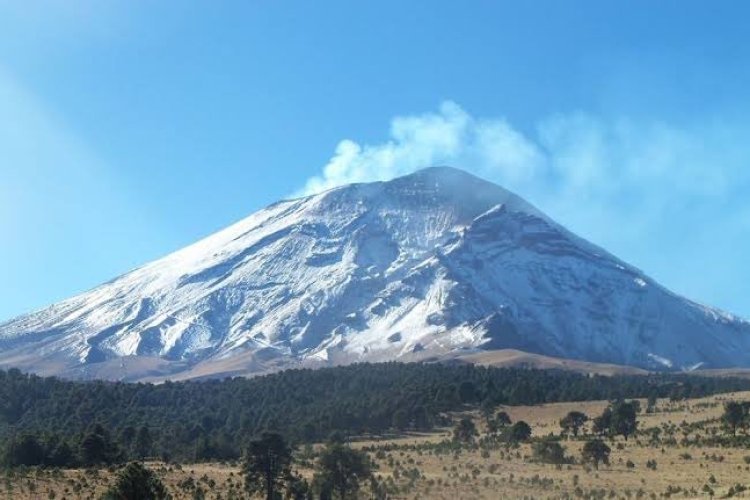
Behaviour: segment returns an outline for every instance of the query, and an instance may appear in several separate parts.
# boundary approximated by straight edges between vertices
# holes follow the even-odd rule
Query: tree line
[[[122,462],[146,457],[177,461],[236,460],[242,455],[241,445],[266,431],[278,431],[293,444],[324,441],[334,431],[350,436],[396,432],[411,429],[428,430],[447,423],[445,412],[502,405],[527,405],[562,401],[613,400],[641,397],[669,397],[677,399],[750,389],[750,381],[732,378],[713,378],[673,374],[593,376],[560,371],[484,367],[456,364],[383,363],[354,365],[313,370],[297,369],[249,379],[234,378],[196,382],[167,382],[160,384],[105,382],[78,382],[25,374],[17,370],[0,371],[0,459],[7,465],[33,465],[64,466]]]

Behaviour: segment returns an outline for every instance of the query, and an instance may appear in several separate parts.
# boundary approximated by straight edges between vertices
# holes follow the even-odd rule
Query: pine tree
[[[571,411],[559,422],[564,434],[572,433],[573,435],[577,437],[581,427],[588,421],[588,416],[582,412],[576,411]]]
[[[341,443],[330,443],[322,453],[317,464],[317,471],[314,478],[314,483],[319,492],[321,498],[330,498],[335,491],[341,500],[354,497],[362,482],[371,478],[372,474],[369,459],[364,453],[353,449]]]
[[[597,470],[600,462],[609,465],[609,457],[611,449],[600,439],[595,439],[586,442],[581,450],[582,460],[586,463],[592,463]]]
[[[171,498],[163,484],[153,472],[138,462],[131,462],[118,473],[116,483],[106,492],[102,498],[104,500],[166,500]]]
[[[138,458],[143,459],[151,454],[152,450],[153,441],[150,433],[148,427],[144,426],[141,426],[138,431],[135,441],[135,448]]]
[[[251,493],[263,492],[268,500],[275,500],[277,492],[283,489],[292,476],[291,471],[292,452],[281,434],[266,432],[258,439],[251,441],[247,450],[243,469],[246,489]]]

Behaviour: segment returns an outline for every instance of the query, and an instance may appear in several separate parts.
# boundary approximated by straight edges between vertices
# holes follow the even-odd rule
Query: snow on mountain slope
[[[210,237],[69,300],[0,325],[0,366],[16,364],[36,371],[83,374],[84,369],[135,357],[158,359],[173,374],[199,365],[247,362],[246,372],[262,371],[269,362],[281,368],[302,362],[339,363],[361,360],[410,359],[446,355],[460,349],[518,349],[548,355],[653,368],[750,366],[750,324],[725,313],[701,306],[674,295],[637,270],[565,230],[528,203],[508,191],[456,169],[430,168],[392,181],[344,186],[313,196],[276,203]]]

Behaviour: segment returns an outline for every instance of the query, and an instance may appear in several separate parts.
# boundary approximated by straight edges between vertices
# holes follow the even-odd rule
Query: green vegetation
[[[570,411],[564,418],[560,420],[560,426],[564,435],[572,434],[576,438],[581,428],[588,420],[588,416],[579,411]]]
[[[637,431],[637,414],[640,410],[640,405],[638,401],[631,401],[617,400],[604,410],[601,416],[594,418],[593,423],[593,431],[599,434],[606,434],[610,436],[622,435],[626,440]]]
[[[495,418],[489,417],[487,420],[487,427],[491,433],[495,433],[499,432],[512,423],[512,422],[508,414],[504,411],[500,411],[493,417]]]
[[[440,495],[455,498],[527,497],[530,492],[534,498],[667,498],[706,495],[724,498],[745,495],[747,485],[735,480],[750,470],[750,457],[745,450],[749,441],[744,413],[736,411],[744,405],[720,396],[699,401],[658,399],[651,406],[651,414],[640,413],[632,400],[613,399],[604,410],[602,402],[582,403],[574,412],[568,404],[526,408],[502,408],[515,416],[515,423],[497,406],[477,401],[439,415],[447,424],[432,434],[363,436],[366,442],[349,446],[350,435],[334,432],[324,446],[296,442],[277,432],[261,432],[240,444],[243,460],[203,464],[164,463],[146,456],[147,464],[131,463],[120,469],[100,464],[126,463],[128,456],[138,455],[158,441],[153,428],[130,426],[118,431],[96,424],[64,443],[52,433],[37,435],[25,431],[10,435],[5,455],[14,458],[14,466],[4,470],[4,483],[0,483],[0,496],[11,498],[169,498],[256,498],[279,499],[430,498]],[[70,457],[64,468],[73,463],[81,466],[65,470],[50,465],[53,456]],[[598,438],[583,417],[601,412],[595,421],[604,437]],[[417,428],[398,416],[399,425]],[[682,468],[691,470],[689,478],[683,476]],[[27,461],[43,467],[23,467]],[[581,423],[577,437],[573,428]],[[747,398],[747,393],[730,397]],[[534,423],[532,428],[521,417]]]
[[[170,498],[163,484],[152,471],[137,462],[131,462],[118,473],[117,479],[115,485],[108,490],[101,499],[103,500],[166,500]]]
[[[366,454],[360,451],[355,450],[340,442],[331,442],[323,451],[318,461],[315,475],[313,479],[313,487],[322,499],[328,499],[333,498],[335,493],[339,499],[344,500],[351,498],[355,498],[361,484],[372,477],[372,467]]]
[[[698,397],[716,393],[750,389],[750,381],[730,378],[706,378],[673,374],[603,377],[556,371],[491,368],[467,365],[380,363],[312,370],[291,370],[261,377],[159,384],[139,384],[96,382],[75,382],[23,374],[17,370],[0,371],[0,465],[89,466],[149,458],[183,462],[240,459],[243,445],[268,430],[280,433],[292,444],[323,441],[335,430],[347,436],[382,434],[397,431],[424,430],[451,424],[446,412],[483,408],[486,415],[491,415],[496,406],[607,399],[617,401],[637,397]],[[491,418],[494,432],[501,431],[503,441],[514,442],[528,440],[531,431],[518,422],[514,426],[502,412]],[[636,429],[629,417],[627,403],[610,409],[605,432],[630,436]]]
[[[262,492],[268,500],[274,500],[278,492],[282,490],[292,479],[291,469],[292,451],[280,434],[276,433],[264,433],[260,438],[250,442],[243,467],[245,478],[246,489],[252,494]]]
[[[453,430],[453,440],[460,443],[471,443],[478,434],[475,424],[470,418],[464,417],[456,424]]]
[[[737,430],[740,429],[745,430],[750,424],[750,405],[746,402],[741,403],[733,401],[730,401],[725,404],[722,420],[725,426],[731,431],[733,436],[736,436]]]
[[[264,433],[260,438],[252,441],[249,446],[242,465],[245,481],[245,490],[252,496],[260,493],[268,500],[273,500],[282,498],[303,499],[313,498],[313,492],[319,499],[331,499],[335,497],[342,500],[355,497],[363,482],[374,479],[372,473],[372,465],[366,453],[351,448],[335,436],[320,453],[314,466],[315,472],[311,484],[298,473],[292,470],[293,462],[292,449],[279,433]],[[370,486],[377,489],[377,481],[372,481]]]
[[[517,421],[508,428],[507,429],[507,441],[514,443],[523,442],[528,440],[531,438],[532,430],[530,426],[526,422],[522,421]]]
[[[532,444],[532,451],[534,459],[542,463],[559,464],[563,464],[571,461],[565,456],[565,449],[559,442],[549,439],[543,439]]]
[[[583,463],[592,463],[597,470],[600,463],[609,464],[609,458],[611,450],[601,439],[593,439],[585,443],[581,451],[581,456]]]

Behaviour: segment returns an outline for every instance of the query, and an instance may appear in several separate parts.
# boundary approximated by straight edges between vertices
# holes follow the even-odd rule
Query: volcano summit
[[[276,203],[216,234],[75,297],[0,325],[0,366],[16,366],[39,373],[69,376],[135,379],[260,373],[280,368],[368,361],[438,359],[468,350],[514,349],[551,356],[662,369],[750,367],[750,323],[675,295],[633,267],[571,233],[515,194],[455,168],[428,168],[390,181],[347,185],[315,195]]]

